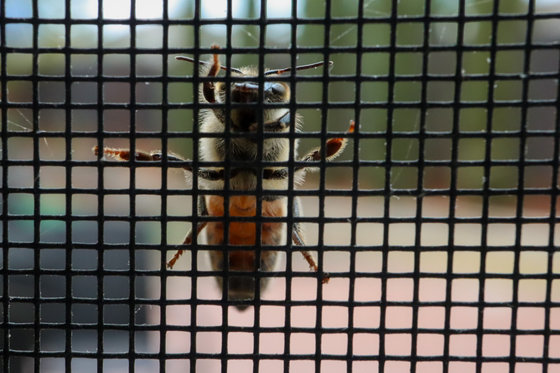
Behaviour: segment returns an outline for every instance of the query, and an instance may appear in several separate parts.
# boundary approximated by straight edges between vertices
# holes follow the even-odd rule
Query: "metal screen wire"
[[[388,0],[322,1],[123,1],[1,0],[1,179],[2,369],[14,372],[250,372],[560,372],[560,235],[558,217],[560,3],[556,1],[406,1]],[[203,220],[226,221],[232,217],[204,217],[196,213],[204,189],[194,188],[201,177],[186,178],[182,167],[202,168],[199,121],[205,108],[199,86],[208,80],[195,64],[174,59],[178,54],[209,62],[215,43],[221,47],[218,53],[222,66],[255,66],[259,72],[257,83],[263,88],[265,67],[275,69],[331,60],[334,65],[284,74],[277,79],[289,84],[293,95],[285,106],[304,117],[300,132],[289,129],[290,159],[275,166],[288,167],[290,187],[275,194],[303,202],[300,216],[289,207],[287,216],[274,218],[292,228],[298,223],[305,231],[306,247],[319,265],[319,273],[310,270],[298,247],[291,243],[277,247],[280,264],[271,272],[255,271],[255,278],[271,278],[267,288],[256,287],[255,296],[241,312],[215,281],[229,272],[210,268],[205,244],[196,238],[191,246],[181,245],[188,229]],[[296,152],[304,154],[334,137],[348,138],[348,148],[334,161],[319,160],[300,186],[295,184]],[[93,146],[176,153],[187,162],[120,161],[92,153]],[[263,176],[257,178],[257,211],[262,212]],[[179,247],[186,250],[172,270],[165,265]],[[218,78],[228,87],[238,81],[223,71]],[[228,160],[215,166],[231,171],[236,165]],[[237,134],[229,130],[224,133],[226,147]],[[321,285],[322,272],[330,273],[330,283]],[[258,224],[268,221],[259,214],[251,220]],[[228,114],[234,108],[228,98],[224,108]],[[233,194],[218,190],[228,203]],[[348,132],[350,120],[356,121],[355,132]],[[261,143],[267,134],[259,131],[256,136]]]

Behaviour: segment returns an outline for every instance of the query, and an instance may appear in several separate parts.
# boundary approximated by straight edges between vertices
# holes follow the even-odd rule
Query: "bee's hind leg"
[[[331,138],[326,141],[325,146],[325,161],[329,161],[340,155],[346,146],[348,141],[346,137],[341,137],[337,138]],[[293,227],[292,236],[292,240],[295,245],[301,246],[305,246],[303,235],[300,224],[296,222]],[[300,161],[307,162],[316,162],[322,160],[322,154],[321,147],[317,147],[300,159]],[[310,253],[305,250],[300,250],[312,270],[318,272],[319,269]],[[317,167],[309,166],[301,166],[295,168],[295,173],[304,173]],[[355,128],[355,121],[350,121],[348,133],[353,133]],[[294,203],[294,215],[299,217],[299,208],[298,203]],[[329,276],[325,273],[323,276],[322,283],[327,283],[329,280]]]
[[[186,250],[182,249],[179,249],[174,255],[172,259],[167,262],[167,267],[168,269],[172,269],[176,262],[183,253]],[[184,240],[183,245],[189,245],[192,243],[193,235],[193,229],[189,230]],[[207,224],[207,222],[201,222],[197,224],[196,235],[198,235]]]
[[[294,245],[305,247],[305,243],[303,239],[303,233],[299,225],[300,224],[295,223],[293,227],[292,238]],[[319,273],[319,269],[311,254],[306,250],[299,249],[300,251],[309,265],[312,270]],[[328,283],[329,279],[329,275],[326,273],[322,273],[322,283]]]
[[[147,152],[141,151],[136,151],[133,158],[129,149],[124,149],[104,147],[102,154],[105,156],[121,161],[128,161],[132,158],[137,161],[162,161],[163,157],[163,153],[160,151]],[[219,172],[211,170],[201,170],[198,171],[199,177],[210,180],[218,179],[223,176]],[[168,269],[172,269],[176,262],[183,253],[185,249],[181,249],[176,252],[171,260],[167,264]],[[186,160],[172,153],[167,153],[167,161],[178,162],[185,162]],[[192,243],[193,235],[193,230],[191,229],[187,234],[182,245],[189,245]],[[198,235],[207,224],[207,222],[201,222],[197,224],[196,234]],[[96,145],[92,150],[95,155],[99,155],[99,149]],[[188,166],[182,167],[187,171],[192,172],[192,168]]]
[[[293,224],[292,231],[292,241],[294,245],[301,247],[300,251],[309,265],[312,270],[319,273],[319,269],[311,254],[306,250],[302,249],[305,247],[304,233],[301,226],[301,223],[297,222]],[[293,213],[294,217],[300,216],[301,211],[300,200],[295,198],[293,206]],[[322,273],[322,283],[326,283],[329,281],[329,277],[328,273]]]

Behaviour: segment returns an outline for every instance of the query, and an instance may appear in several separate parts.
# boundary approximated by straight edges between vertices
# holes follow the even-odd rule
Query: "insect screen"
[[[285,372],[551,372],[560,370],[560,253],[558,249],[560,2],[551,0],[399,1],[395,0],[293,1],[1,0],[0,5],[1,141],[2,371],[23,372]],[[176,250],[185,250],[170,269],[168,265]],[[297,66],[317,63],[315,68],[296,70]],[[269,68],[292,70],[266,74]]]

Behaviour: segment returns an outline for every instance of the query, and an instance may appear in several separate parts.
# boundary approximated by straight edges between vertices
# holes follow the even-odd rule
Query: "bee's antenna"
[[[240,70],[236,68],[231,67],[223,66],[220,65],[220,69],[221,69],[225,71],[230,70],[228,71],[234,72],[239,74],[243,74],[244,73]],[[190,63],[195,63],[197,62],[194,58],[186,56],[176,56],[175,58],[178,60],[192,62]],[[202,65],[208,65],[212,63],[210,63],[202,60],[198,60],[198,63]]]
[[[295,70],[295,71],[308,69],[315,68],[322,66],[325,64],[322,60],[321,62],[312,63],[310,64],[297,66],[293,69],[290,67],[279,69],[266,71],[265,74],[266,75],[278,74],[278,75]],[[328,64],[329,67],[333,65],[333,61],[329,61]]]

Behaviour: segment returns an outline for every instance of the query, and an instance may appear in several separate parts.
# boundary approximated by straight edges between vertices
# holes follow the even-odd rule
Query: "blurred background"
[[[343,249],[323,252],[324,270],[333,273],[362,272],[370,275],[351,282],[343,276],[322,288],[322,299],[338,301],[444,301],[450,285],[453,300],[472,302],[474,307],[416,307],[416,327],[445,328],[438,320],[451,317],[450,329],[479,328],[477,301],[494,302],[560,300],[560,282],[503,280],[500,275],[556,276],[560,273],[560,254],[551,252],[549,237],[558,245],[558,226],[544,221],[558,202],[551,189],[559,184],[551,164],[557,145],[557,125],[560,18],[545,15],[560,13],[560,1],[537,0],[531,34],[527,36],[529,1],[465,0],[464,12],[469,22],[459,23],[460,1],[436,0],[430,2],[431,24],[424,27],[426,1],[367,0],[363,1],[295,1],[266,1],[267,24],[264,39],[266,48],[310,47],[297,56],[298,65],[325,60],[322,47],[332,48],[327,97],[323,96],[323,82],[297,82],[297,103],[347,103],[347,108],[303,108],[304,132],[345,132],[351,119],[356,119],[364,137],[352,142],[339,161],[366,160],[356,176],[361,196],[304,197],[306,217],[317,217],[324,202],[326,217],[348,218],[348,223],[305,224],[309,244]],[[194,44],[193,0],[152,1],[72,1],[68,10],[63,0],[5,0],[5,79],[7,109],[1,112],[7,160],[76,161],[71,170],[55,164],[9,166],[7,186],[23,190],[2,195],[3,210],[16,218],[7,221],[8,240],[19,245],[3,248],[2,269],[23,270],[37,267],[50,271],[38,280],[25,272],[5,277],[10,297],[51,299],[40,306],[28,301],[11,301],[7,321],[31,324],[39,314],[41,322],[96,324],[102,322],[120,327],[108,327],[101,338],[104,353],[129,352],[131,332],[119,326],[152,325],[156,331],[135,331],[135,351],[189,353],[190,333],[169,330],[163,347],[157,327],[166,314],[166,325],[220,325],[224,317],[221,306],[199,306],[193,317],[187,304],[159,307],[160,298],[189,302],[191,279],[180,276],[138,276],[132,282],[128,270],[161,271],[161,245],[179,245],[189,227],[191,197],[177,193],[164,199],[158,194],[138,194],[133,204],[123,189],[161,189],[162,175],[158,167],[137,167],[133,183],[126,167],[103,167],[103,224],[98,223],[99,194],[59,192],[63,188],[96,189],[100,174],[91,148],[98,143],[96,132],[102,131],[105,146],[128,147],[132,138],[140,150],[162,149],[162,132],[171,133],[166,148],[192,160],[193,111],[180,106],[193,102],[192,65],[174,59],[194,48],[228,44],[225,23],[201,25],[199,46]],[[389,315],[384,328],[411,328],[413,307],[382,307],[357,306],[350,321],[347,306],[323,307],[323,328],[364,327],[378,329],[381,312]],[[286,347],[283,333],[262,333],[261,353],[308,354],[310,345],[324,353],[347,354],[345,334],[326,334],[320,347],[311,333],[294,334]],[[41,351],[66,351],[64,328],[44,328],[37,337],[32,327],[10,330],[10,349],[30,350],[39,336]],[[419,354],[436,355],[444,337],[428,334],[423,341],[411,341],[408,333],[394,333],[384,342],[385,354],[407,355],[413,342]],[[262,31],[258,25],[234,24],[230,44],[235,48],[259,48]],[[73,329],[71,352],[101,352],[96,328]],[[327,188],[352,192],[353,167],[349,165],[326,170]],[[512,309],[506,307],[484,308],[484,327],[503,330],[511,328]],[[481,218],[504,218],[502,223],[394,222],[374,221],[383,218]],[[318,324],[316,307],[290,307],[291,326],[314,328]],[[319,286],[309,278],[295,278],[291,284],[293,300],[315,300]],[[260,1],[231,1],[233,19],[258,19],[262,11]],[[379,335],[372,331],[354,339],[354,355],[379,355]],[[260,326],[282,327],[287,315],[283,307],[262,307]],[[227,1],[201,2],[200,17],[209,20],[227,17]],[[543,304],[518,312],[531,330],[545,327]],[[230,335],[231,353],[252,353],[253,333]],[[197,352],[220,353],[222,335],[202,332]],[[221,296],[211,277],[197,279],[198,297],[218,301]],[[226,316],[232,326],[252,326],[255,318],[253,309],[241,314],[231,307]],[[291,24],[274,21],[295,15],[304,20],[324,18],[328,7],[336,23],[305,22],[297,24],[293,41]],[[517,341],[520,356],[530,356],[544,344],[540,335]],[[180,169],[167,173],[168,190],[191,190]],[[275,278],[262,300],[283,300],[287,282]],[[290,66],[290,54],[266,54],[265,64],[270,69]],[[233,66],[256,65],[257,52],[232,55]],[[60,371],[66,364],[62,357],[41,360],[42,372]],[[95,371],[97,359],[75,358],[71,365],[81,371]],[[124,371],[129,367],[127,359],[106,359],[104,371]],[[17,357],[9,361],[13,371],[29,371],[33,358]],[[135,365],[138,372],[158,370],[159,360],[145,359]],[[299,189],[319,189],[319,174],[312,174]],[[299,252],[292,255],[293,271],[308,271]],[[188,252],[175,267],[181,271],[193,269],[192,258]],[[261,362],[263,371],[283,371],[282,361]],[[355,371],[373,371],[376,361],[366,360],[354,364]],[[166,363],[170,371],[184,371],[189,363],[180,359]],[[515,217],[542,219],[539,223],[517,225],[506,221]],[[459,355],[472,349],[472,340],[454,341]],[[300,153],[320,144],[318,138],[300,141]],[[386,281],[387,292],[382,294],[381,272],[403,275]],[[521,229],[521,253],[511,250],[517,229]],[[218,360],[198,364],[200,371],[216,371]],[[495,354],[501,342],[485,344],[484,356]],[[505,191],[518,188],[535,190],[521,198]],[[307,362],[293,360],[293,371],[308,371]],[[340,371],[339,361],[327,361],[322,370]],[[482,193],[489,188],[505,190],[484,200]],[[471,276],[482,272],[497,276],[480,282]],[[301,71],[304,76],[323,76],[323,69]],[[127,245],[132,239],[140,246],[132,258]],[[195,268],[210,269],[202,252]],[[95,303],[98,298],[119,300],[99,308]],[[357,15],[379,20],[358,26]],[[483,243],[497,250],[486,253],[476,249]],[[352,49],[359,44],[369,49],[358,56]],[[450,198],[451,189],[473,191]],[[163,214],[170,218],[164,228],[156,218]],[[437,371],[439,365],[425,365],[417,370]],[[402,371],[404,362],[395,363],[388,371]],[[67,288],[72,288],[73,304],[67,305]],[[100,242],[112,248],[100,252],[94,246]],[[113,275],[98,276],[99,269],[114,270]],[[493,25],[492,15],[496,12],[505,16]],[[352,223],[351,218],[370,218],[366,223]],[[460,277],[454,280],[437,277],[444,273]],[[400,22],[391,24],[392,7]],[[134,226],[121,217],[136,216]],[[343,250],[353,242],[358,251]],[[458,372],[470,368],[457,362]],[[422,190],[443,191],[425,196]],[[142,20],[131,27],[130,17]],[[69,224],[63,218],[69,215],[76,218]],[[64,24],[67,13],[73,21]],[[91,21],[100,18],[102,27]]]

